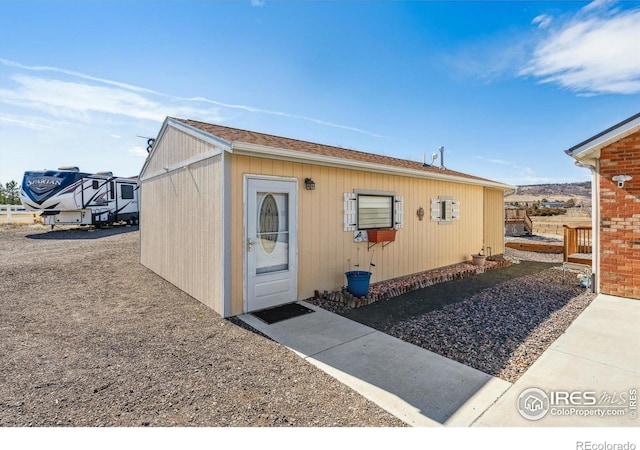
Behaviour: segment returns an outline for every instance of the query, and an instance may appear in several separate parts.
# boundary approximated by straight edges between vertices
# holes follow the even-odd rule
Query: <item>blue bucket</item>
[[[350,271],[345,273],[348,282],[347,287],[348,292],[349,292],[356,297],[362,297],[367,295],[369,291],[370,279],[372,273],[365,271]]]

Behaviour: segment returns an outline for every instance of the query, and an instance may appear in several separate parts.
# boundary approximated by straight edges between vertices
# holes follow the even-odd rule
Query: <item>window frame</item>
[[[354,194],[356,195],[356,229],[365,231],[368,230],[393,229],[395,228],[396,198],[395,192],[385,191],[363,190],[354,190]],[[361,226],[360,213],[360,196],[367,197],[371,197],[390,198],[390,204],[389,223],[383,226],[365,227]]]
[[[453,201],[454,201],[453,197],[447,196],[438,196],[438,200],[440,203],[440,210],[439,223],[445,224],[449,224],[453,222]],[[447,208],[450,212],[450,217],[447,217]],[[444,212],[444,218],[442,213]]]
[[[431,212],[433,221],[436,221],[440,224],[451,224],[456,220],[460,220],[459,210],[460,206],[460,202],[451,196],[439,196],[431,200],[432,207]],[[437,207],[434,211],[434,202],[437,203]],[[437,210],[437,215],[433,214]]]
[[[125,184],[121,184],[120,187],[120,195],[121,199],[126,200],[133,200],[135,199],[134,190],[135,190],[133,185]],[[131,189],[130,193],[130,197],[128,196],[125,197],[124,188],[126,187]]]

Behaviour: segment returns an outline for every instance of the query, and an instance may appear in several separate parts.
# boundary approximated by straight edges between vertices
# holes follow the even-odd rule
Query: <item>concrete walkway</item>
[[[640,401],[635,412],[629,406],[634,389],[640,395],[640,301],[600,294],[572,324],[561,337],[556,340],[512,387],[472,425],[477,426],[615,426],[640,427]],[[573,406],[557,401],[555,406],[550,403],[548,413],[539,420],[532,421],[521,416],[517,409],[518,399],[523,391],[535,387],[548,394],[552,392],[593,393],[597,400],[595,407],[587,404],[592,401],[576,393]],[[623,411],[624,415],[608,416],[582,415],[596,409]],[[558,412],[571,413],[559,416]]]
[[[508,390],[511,384],[464,365],[307,303],[300,302],[316,312],[269,325],[249,314],[238,316],[246,323],[296,352],[308,361],[407,423],[414,426],[469,426],[503,394]]]
[[[514,385],[509,383],[309,304],[301,302],[317,312],[269,325],[249,314],[239,316],[243,321],[296,352],[305,359],[409,424],[415,426],[627,426],[640,427],[640,404],[633,410],[632,399],[640,392],[640,301],[604,295],[599,295],[558,340],[554,342]],[[559,403],[547,405],[548,413],[539,420],[528,420],[518,412],[518,400],[524,390],[537,388],[549,395],[553,392],[578,392],[575,403],[588,403],[596,399],[596,409],[578,405],[566,415],[558,415],[558,406],[572,406]],[[623,416],[584,416],[586,409],[625,411]],[[588,397],[580,397],[587,391]]]

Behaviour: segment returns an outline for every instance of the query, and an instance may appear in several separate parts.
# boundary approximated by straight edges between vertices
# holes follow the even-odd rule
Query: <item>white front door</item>
[[[245,212],[247,234],[245,247],[246,257],[246,308],[248,312],[297,301],[297,180],[266,178],[247,176],[245,183],[246,191]]]

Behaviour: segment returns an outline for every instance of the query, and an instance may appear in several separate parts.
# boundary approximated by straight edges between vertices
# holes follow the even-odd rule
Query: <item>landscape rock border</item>
[[[326,291],[322,292],[315,290],[314,297],[304,300],[334,312],[347,308],[359,308],[383,300],[391,298],[436,284],[474,276],[488,271],[510,266],[513,263],[502,255],[495,255],[487,258],[484,266],[477,266],[469,262],[465,262],[389,280],[373,283],[370,287],[368,295],[363,297],[357,297],[348,292],[345,285],[340,291]]]

